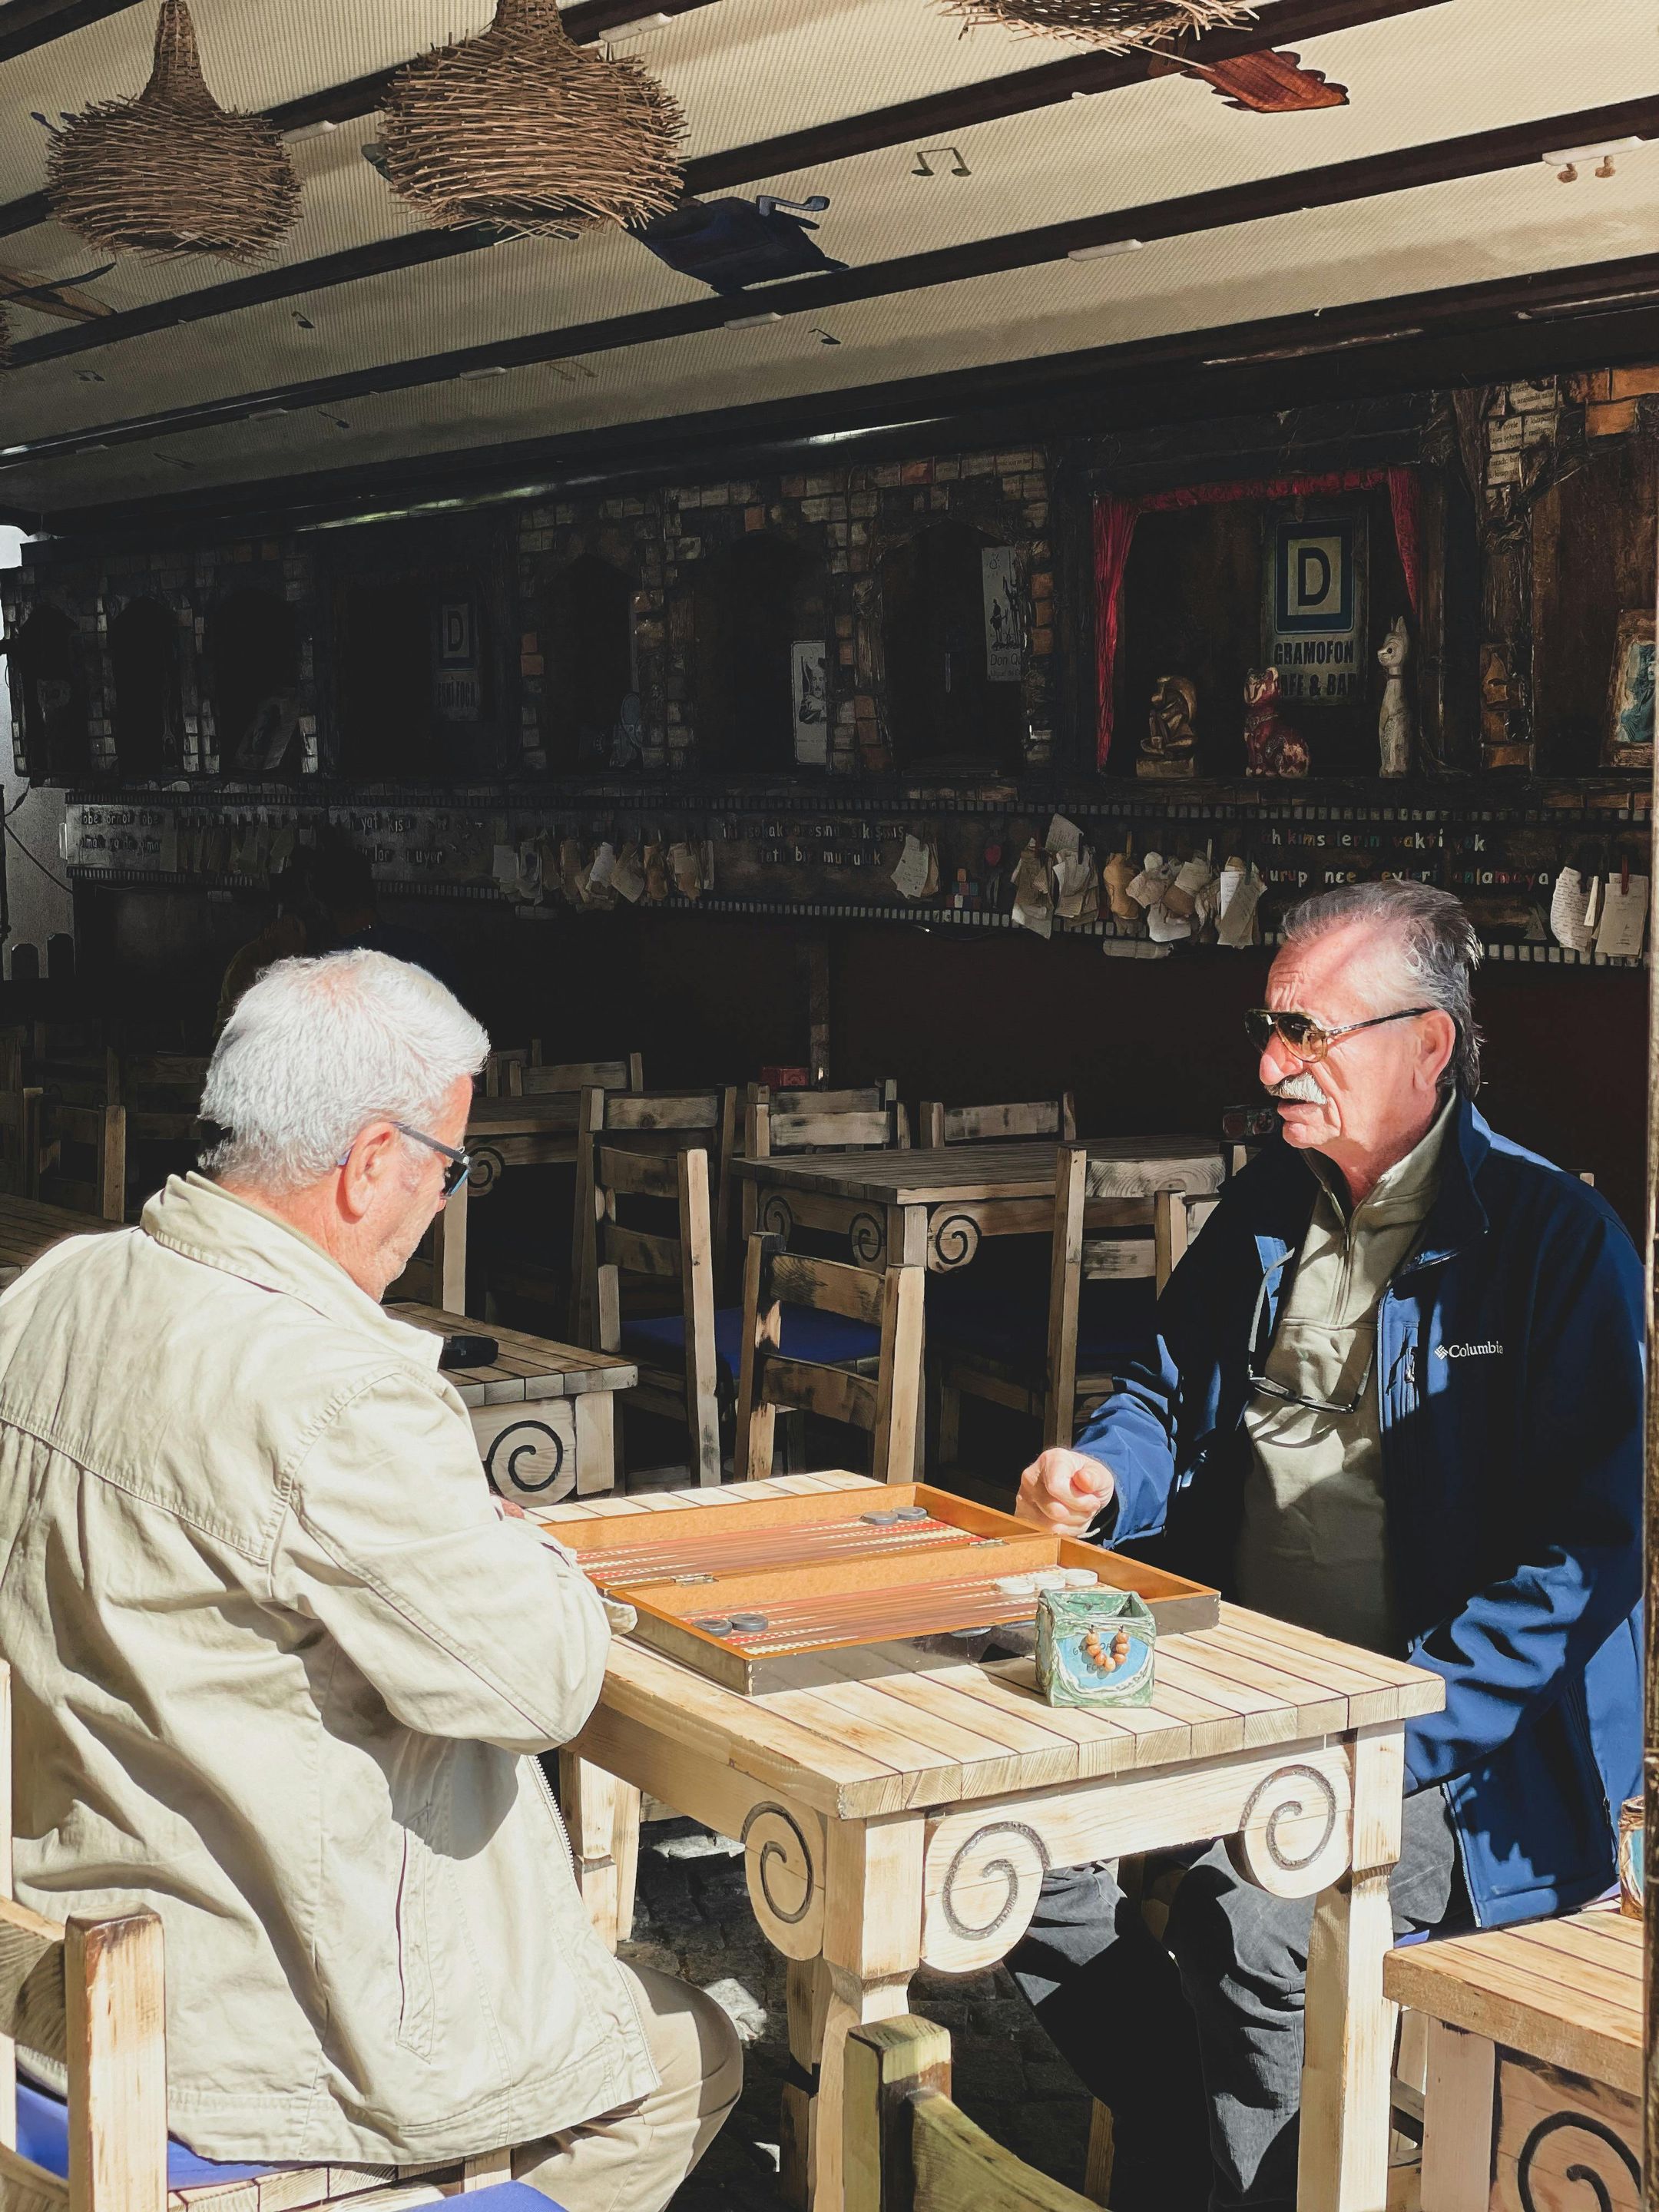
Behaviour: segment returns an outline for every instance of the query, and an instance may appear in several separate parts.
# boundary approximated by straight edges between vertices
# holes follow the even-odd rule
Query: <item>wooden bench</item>
[[[510,2179],[510,2151],[492,2151],[465,2163],[397,2168],[357,2165],[233,2164],[200,2160],[168,2138],[162,1923],[151,1909],[73,1916],[57,1924],[14,1899],[11,1869],[12,1767],[9,1668],[0,1662],[0,2212],[295,2212],[349,2200],[353,2211],[398,2212],[443,2201],[459,2189],[479,2212],[533,2212],[548,2200]],[[35,2127],[37,2160],[20,2147],[16,2044],[50,2060],[67,2075],[67,2150],[50,2124]],[[50,2123],[52,2099],[27,2086],[22,2094],[31,2120]]]
[[[1640,2212],[1644,2063],[1642,1922],[1601,1905],[1563,1918],[1396,1948],[1384,1961],[1385,1995],[1426,2020],[1421,2212],[1571,2212],[1595,2203],[1605,2212]]]

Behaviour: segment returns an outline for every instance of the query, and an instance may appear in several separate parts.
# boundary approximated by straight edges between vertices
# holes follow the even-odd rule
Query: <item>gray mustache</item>
[[[1304,1072],[1290,1076],[1269,1087],[1268,1094],[1272,1098],[1293,1103],[1321,1103],[1324,1095],[1311,1075]]]

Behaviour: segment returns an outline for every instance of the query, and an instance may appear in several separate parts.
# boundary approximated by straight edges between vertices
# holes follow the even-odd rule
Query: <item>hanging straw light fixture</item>
[[[491,27],[476,38],[442,47],[407,65],[392,80],[383,101],[382,166],[392,188],[434,225],[489,223],[520,232],[567,237],[607,223],[634,224],[672,210],[681,197],[678,147],[685,126],[679,106],[637,59],[608,59],[570,40],[553,0],[499,0]]]
[[[1249,20],[1256,9],[1248,0],[945,0],[949,12],[968,18],[969,24],[990,24],[1043,35],[1084,40],[1103,46],[1122,49],[1158,42]]]
[[[250,262],[267,253],[297,218],[301,188],[276,127],[262,117],[229,112],[215,101],[202,76],[193,26],[184,0],[161,0],[151,76],[143,91],[131,99],[97,103],[71,119],[53,138],[47,157],[46,191],[55,216],[94,245],[163,258],[199,253]]]

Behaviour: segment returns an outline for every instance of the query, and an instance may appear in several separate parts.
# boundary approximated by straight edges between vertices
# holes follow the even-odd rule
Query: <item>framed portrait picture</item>
[[[1656,669],[1656,621],[1652,612],[1626,612],[1620,617],[1610,686],[1607,722],[1603,750],[1604,765],[1615,769],[1649,769],[1652,766],[1655,719]]]

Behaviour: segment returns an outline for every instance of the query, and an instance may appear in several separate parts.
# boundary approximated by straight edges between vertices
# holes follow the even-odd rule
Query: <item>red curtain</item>
[[[1115,670],[1121,639],[1122,584],[1138,519],[1144,513],[1260,501],[1331,497],[1387,483],[1399,555],[1413,617],[1420,617],[1419,489],[1416,472],[1407,467],[1357,470],[1269,479],[1224,482],[1176,488],[1127,500],[1109,492],[1097,497],[1094,511],[1097,708],[1097,765],[1106,765],[1114,735]]]

